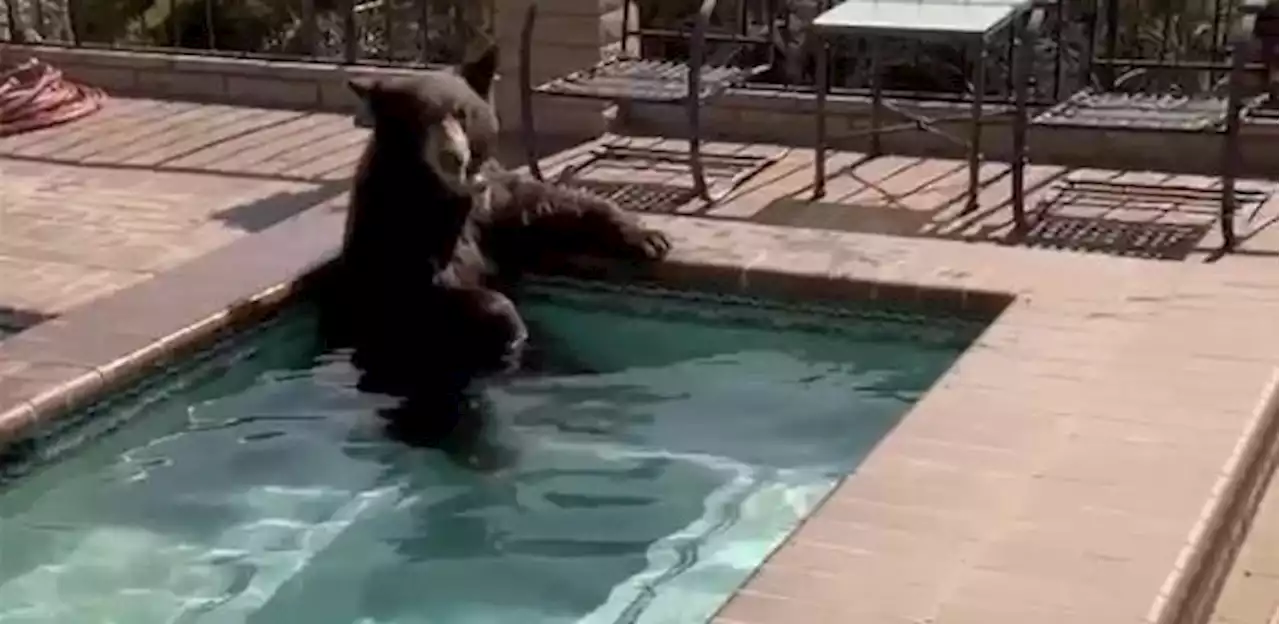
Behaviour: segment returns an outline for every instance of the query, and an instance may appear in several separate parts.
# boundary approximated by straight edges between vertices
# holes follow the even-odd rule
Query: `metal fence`
[[[492,33],[493,0],[0,0],[0,41],[163,52],[192,53],[321,62],[384,64],[419,66],[458,62],[472,39]]]
[[[1032,98],[1039,103],[1056,102],[1085,86],[1110,83],[1115,76],[1134,69],[1148,70],[1143,87],[1188,94],[1210,89],[1219,84],[1227,69],[1226,39],[1239,0],[1061,0],[1047,15],[1041,39],[1035,43],[1031,70]],[[960,99],[973,88],[968,81],[974,60],[962,46],[902,40],[881,40],[881,82],[888,93],[924,99]],[[814,84],[815,61],[806,34],[806,24],[833,2],[829,0],[774,0],[781,5],[775,14],[766,18],[760,10],[739,13],[753,16],[755,30],[766,31],[765,19],[775,19],[780,35],[773,45],[780,62],[754,82],[755,88],[806,91]],[[830,83],[836,93],[858,94],[868,90],[872,81],[868,41],[845,38],[833,42]],[[996,40],[988,51],[986,72],[989,98],[1011,95],[1012,32]],[[658,16],[644,26],[663,27],[671,25]],[[732,18],[720,17],[721,27],[728,28]],[[660,46],[644,45],[647,53]]]
[[[0,0],[0,41],[35,42],[58,45],[191,52],[326,62],[421,65],[457,62],[473,37],[492,34],[494,0],[71,0]],[[1184,93],[1212,89],[1227,70],[1225,40],[1239,0],[1061,0],[1047,18],[1043,38],[1035,44],[1031,73],[1035,102],[1054,102],[1091,83],[1106,83],[1123,71],[1144,67],[1160,88]],[[814,59],[806,39],[806,24],[833,0],[720,0],[729,9],[717,16],[718,27],[735,30],[742,19],[766,32],[769,18],[777,24],[775,67],[752,83],[754,88],[806,91],[814,85]],[[883,42],[881,82],[888,93],[923,99],[961,99],[968,90],[973,60],[962,47],[900,40]],[[871,81],[867,41],[845,39],[837,42],[830,67],[833,92],[857,94],[869,88]],[[690,0],[640,0],[639,18],[645,27],[665,28],[687,23],[687,12],[699,4]],[[988,98],[1010,95],[1011,40],[1002,38],[989,49],[987,70]],[[667,42],[644,42],[645,53],[675,57],[688,52]]]

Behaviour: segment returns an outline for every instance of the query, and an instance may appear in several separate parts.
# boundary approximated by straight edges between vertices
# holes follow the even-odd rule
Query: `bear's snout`
[[[449,115],[430,128],[424,156],[436,176],[454,193],[461,196],[471,194],[474,190],[470,172],[472,156],[470,142],[462,126],[457,120]]]

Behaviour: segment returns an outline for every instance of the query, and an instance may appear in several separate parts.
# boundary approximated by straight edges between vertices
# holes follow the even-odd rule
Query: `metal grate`
[[[1037,218],[1031,229],[1021,240],[1023,245],[1073,251],[1104,252],[1119,255],[1162,260],[1181,260],[1187,256],[1212,225],[1211,219],[1197,224],[1129,221],[1115,219],[1044,214]]]
[[[1182,260],[1188,255],[1217,220],[1221,209],[1222,191],[1218,189],[1175,185],[1081,179],[1069,179],[1057,184],[1039,206],[1030,231],[1021,237],[1021,243],[1030,246],[1069,250],[1103,252],[1116,255],[1165,260]],[[1251,220],[1267,197],[1268,193],[1247,189],[1236,189],[1237,205],[1244,210],[1252,203],[1256,208],[1246,217]],[[1100,216],[1062,215],[1054,211],[1063,208],[1080,208],[1101,212]]]
[[[626,210],[641,212],[671,213],[697,198],[696,194],[692,188],[660,183],[618,182],[571,178],[560,183],[566,186],[587,191],[613,201]]]
[[[1034,119],[1033,124],[1043,126],[1161,130],[1202,131],[1219,126],[1226,119],[1227,99],[1222,97],[1110,93],[1086,90],[1051,108]]]

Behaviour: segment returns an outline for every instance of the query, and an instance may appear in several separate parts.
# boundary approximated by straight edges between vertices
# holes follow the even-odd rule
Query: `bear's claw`
[[[672,249],[672,244],[666,234],[661,231],[653,229],[645,229],[636,231],[635,244],[643,258],[650,260],[660,260],[666,257]]]

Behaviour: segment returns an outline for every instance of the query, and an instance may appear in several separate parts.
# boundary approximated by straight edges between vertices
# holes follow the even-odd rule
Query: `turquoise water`
[[[826,315],[547,286],[536,288],[521,303],[539,344],[548,351],[546,370],[489,383],[495,421],[487,435],[503,459],[487,470],[472,469],[437,452],[387,440],[373,411],[391,401],[354,390],[355,373],[340,354],[316,353],[313,319],[303,310],[176,374],[101,406],[89,429],[59,436],[46,450],[83,440],[75,449],[0,486],[0,623],[304,623],[692,623],[705,621],[836,484],[855,467],[982,328],[954,320]]]

